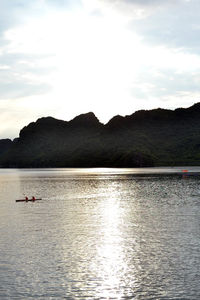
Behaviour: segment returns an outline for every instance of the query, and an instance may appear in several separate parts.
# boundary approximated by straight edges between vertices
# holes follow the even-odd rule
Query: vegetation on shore
[[[145,110],[138,111],[128,116],[115,116],[108,123],[103,126],[92,112],[78,116],[69,122],[55,119],[51,117],[41,118],[25,127],[20,132],[19,138],[12,140],[6,139],[0,140],[0,166],[3,167],[139,167],[169,165],[173,166],[178,165],[200,165],[200,102],[186,109],[180,108],[175,110],[157,109],[147,111]]]

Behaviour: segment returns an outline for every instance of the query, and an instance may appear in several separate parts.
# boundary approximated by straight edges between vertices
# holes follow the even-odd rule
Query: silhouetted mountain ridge
[[[82,126],[86,127],[95,126],[95,127],[101,125],[102,125],[99,121],[98,119],[93,112],[88,112],[90,113],[82,114],[80,115],[75,117],[75,118],[68,122],[73,126]]]
[[[188,108],[178,108],[174,110],[163,109],[141,110],[125,117],[118,115],[113,117],[107,124],[103,125],[98,119],[93,112],[82,114],[69,121],[58,120],[52,117],[44,117],[26,126],[20,131],[19,138],[12,141],[8,139],[4,140],[0,140],[0,165],[3,167],[134,167],[160,165],[200,165],[200,103],[197,103]]]

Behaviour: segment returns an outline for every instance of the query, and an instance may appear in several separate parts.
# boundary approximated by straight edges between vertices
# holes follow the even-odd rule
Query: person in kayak
[[[28,197],[26,195],[25,199],[27,203],[28,201]]]
[[[32,196],[32,201],[35,201],[36,200],[34,196]]]

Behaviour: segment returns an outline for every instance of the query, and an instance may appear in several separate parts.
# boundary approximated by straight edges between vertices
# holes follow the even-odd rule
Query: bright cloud
[[[8,8],[13,16],[13,23],[4,21],[0,35],[0,106],[1,110],[0,119],[4,124],[0,133],[0,137],[17,136],[19,130],[23,126],[39,117],[49,115],[62,119],[68,120],[81,113],[94,111],[101,121],[105,122],[115,114],[129,114],[138,109],[146,109],[159,107],[172,108],[180,106],[188,106],[199,100],[200,57],[195,43],[195,52],[191,42],[189,49],[182,33],[182,44],[175,34],[176,28],[180,22],[172,22],[174,31],[172,35],[172,27],[167,22],[172,20],[171,13],[176,12],[178,18],[183,17],[186,23],[183,27],[187,27],[186,9],[191,12],[193,7],[197,9],[197,2],[193,0],[189,2],[184,0],[169,1],[163,5],[163,1],[156,0],[130,1],[103,1],[93,0],[71,1],[61,1],[37,0],[31,6],[26,3],[20,7],[17,0],[12,8],[5,2],[4,13],[8,13]],[[158,29],[159,25],[163,28],[168,28],[169,35],[174,36],[174,42],[169,40],[167,44]],[[191,26],[193,35],[200,27],[200,22],[196,17]],[[165,29],[162,35],[166,35]],[[160,20],[157,25],[156,20]]]

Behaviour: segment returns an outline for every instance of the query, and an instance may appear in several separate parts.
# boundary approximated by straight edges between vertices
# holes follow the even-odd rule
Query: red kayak
[[[15,201],[17,202],[33,202],[37,200],[42,200],[42,198],[37,198],[33,199],[19,199]]]

